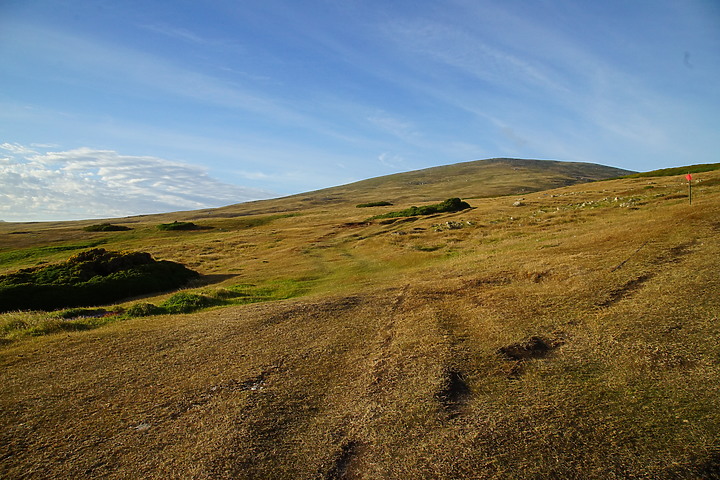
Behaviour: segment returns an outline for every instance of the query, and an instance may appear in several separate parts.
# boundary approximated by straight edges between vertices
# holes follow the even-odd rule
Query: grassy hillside
[[[0,316],[5,343],[0,349],[0,478],[304,478],[337,479],[477,478],[650,479],[717,478],[720,467],[720,187],[720,170],[694,174],[693,203],[688,205],[685,175],[619,179],[519,194],[511,188],[497,198],[482,195],[496,186],[474,185],[475,198],[453,189],[401,194],[397,182],[352,194],[347,185],[324,204],[319,193],[210,211],[112,220],[133,227],[125,232],[85,232],[88,222],[2,225],[0,257],[4,271],[63,260],[87,247],[146,251],[158,259],[176,261],[204,274],[204,282],[188,292],[221,298],[239,292],[255,295],[253,303],[180,314],[116,320],[97,329],[40,336],[23,335],[23,323],[42,322],[46,313],[11,313]],[[420,217],[366,220],[372,216],[461,196],[473,209]],[[156,225],[178,220],[212,228],[161,232]],[[356,204],[383,200],[394,205],[357,209]],[[515,166],[495,167],[504,183]],[[141,299],[160,305],[170,294]],[[114,307],[127,308],[140,300],[135,298]]]
[[[265,209],[282,210],[351,203],[363,203],[383,201],[395,203],[431,203],[447,199],[451,191],[454,196],[467,199],[519,194],[616,177],[633,172],[612,167],[586,163],[497,158],[460,163],[373,178],[349,184],[297,195],[273,201],[253,202],[212,211],[216,215],[246,213],[261,213]]]
[[[681,167],[675,167],[646,172],[639,172],[626,176],[629,178],[654,177],[663,176],[677,176],[681,175],[699,173],[717,170],[720,169],[720,163],[713,164],[700,164]]]

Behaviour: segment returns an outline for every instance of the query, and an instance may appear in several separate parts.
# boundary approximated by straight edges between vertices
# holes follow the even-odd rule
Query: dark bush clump
[[[157,306],[151,303],[136,303],[131,306],[127,309],[125,313],[129,316],[134,317],[142,317],[161,314],[165,312],[163,308]]]
[[[379,201],[375,202],[363,203],[356,205],[356,208],[363,208],[374,207],[385,206],[389,206],[394,205],[390,202],[384,201]]]
[[[97,232],[118,231],[127,231],[132,229],[126,226],[120,225],[115,225],[107,223],[102,224],[96,224],[88,226],[83,228],[84,231],[91,232]]]
[[[414,206],[401,211],[391,212],[373,217],[371,218],[376,219],[402,217],[407,217],[425,215],[429,215],[441,213],[455,212],[471,208],[471,207],[468,203],[463,201],[459,198],[451,198],[439,204],[418,207]]]
[[[156,261],[146,252],[112,252],[97,248],[79,253],[64,263],[26,269],[8,275],[0,276],[0,311],[25,310],[53,310],[63,308],[92,306],[112,303],[128,297],[176,289],[199,275],[195,272],[178,263],[166,261]]]
[[[175,221],[171,223],[161,224],[157,225],[157,229],[165,231],[176,231],[197,230],[210,228],[212,227],[202,227],[195,224],[191,222],[181,222]]]

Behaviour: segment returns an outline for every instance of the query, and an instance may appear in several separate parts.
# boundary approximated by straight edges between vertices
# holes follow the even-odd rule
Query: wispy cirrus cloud
[[[21,46],[24,53],[23,57],[14,56],[18,63],[33,61],[47,63],[53,58],[62,58],[63,69],[74,74],[57,76],[53,71],[47,73],[50,78],[59,83],[81,84],[113,92],[133,96],[138,94],[142,97],[154,95],[193,102],[204,106],[243,111],[291,124],[315,125],[313,119],[299,113],[285,105],[283,101],[240,82],[222,79],[207,72],[190,68],[161,56],[114,44],[101,42],[68,32],[46,27],[22,25],[6,27],[0,38]],[[16,55],[9,50],[5,52],[0,47],[0,52]],[[196,41],[204,41],[199,36]]]
[[[271,192],[224,183],[209,176],[203,168],[154,157],[125,155],[114,151],[85,148],[53,152],[39,150],[12,143],[2,143],[0,147],[0,218],[6,221],[33,221],[93,218],[103,218],[212,207],[271,197]]]
[[[141,28],[168,37],[175,39],[179,39],[188,42],[203,45],[224,45],[224,42],[207,38],[185,28],[175,27],[166,24],[158,23],[156,24],[146,24],[140,25]]]
[[[560,84],[552,78],[552,74],[547,67],[492,43],[482,35],[475,31],[467,30],[456,24],[451,24],[426,19],[403,22],[387,28],[389,35],[395,43],[413,54],[429,58],[436,62],[456,69],[477,79],[493,84],[503,84],[511,80],[516,88],[521,85],[528,87],[560,88]]]

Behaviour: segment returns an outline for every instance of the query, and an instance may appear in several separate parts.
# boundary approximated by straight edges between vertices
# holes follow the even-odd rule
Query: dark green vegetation
[[[84,231],[91,232],[106,232],[123,231],[127,231],[132,229],[126,226],[120,225],[115,225],[108,223],[103,223],[101,224],[96,224],[88,226],[83,228]]]
[[[144,302],[134,304],[127,309],[125,313],[131,317],[143,317],[162,314],[165,313],[164,309],[153,304]]]
[[[191,222],[187,222],[173,221],[175,222],[156,225],[158,229],[164,231],[182,231],[195,230],[206,229],[210,227],[202,227],[195,224]]]
[[[471,208],[471,207],[468,203],[463,201],[459,198],[450,198],[438,204],[423,206],[419,207],[415,206],[400,211],[390,212],[372,217],[372,219],[394,218],[401,217],[423,216],[436,214],[457,212]]]
[[[199,274],[177,263],[166,261],[156,261],[146,252],[111,252],[98,248],[79,253],[64,263],[24,269],[14,273],[0,276],[0,311],[25,310],[51,310],[61,308],[107,304],[133,296],[173,289],[183,285]]]
[[[42,224],[0,224],[0,254],[34,252],[1,265],[2,273],[66,259],[66,254],[42,248],[85,244],[100,237],[114,250],[142,251],[186,265],[204,275],[181,291],[135,298],[119,304],[57,312],[11,312],[0,314],[0,478],[293,479],[450,479],[687,480],[718,478],[720,439],[720,170],[695,173],[691,206],[684,174],[588,182],[589,177],[616,177],[622,173],[605,167],[547,162],[493,160],[398,175],[301,195],[210,210],[122,219],[133,231],[108,234],[83,232],[89,221]],[[451,195],[465,199],[473,208],[458,212],[368,221],[356,204],[383,199],[394,203],[393,211],[438,203]],[[158,231],[157,223],[191,221],[216,227],[201,233]]]
[[[210,297],[204,295],[193,293],[181,292],[176,294],[175,294],[162,303],[159,308],[164,312],[173,314],[182,313],[188,313],[212,306],[214,302]]]
[[[374,201],[376,202],[371,202],[363,203],[356,205],[356,208],[365,208],[374,207],[385,206],[389,206],[394,205],[390,202],[384,201]]]
[[[700,164],[687,166],[662,169],[649,172],[642,172],[629,175],[623,178],[640,178],[651,177],[674,176],[678,176],[688,174],[707,172],[720,169],[720,163],[716,163],[712,164]]]

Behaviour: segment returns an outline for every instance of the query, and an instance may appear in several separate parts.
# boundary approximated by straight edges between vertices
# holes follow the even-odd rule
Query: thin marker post
[[[689,196],[689,203],[691,206],[692,202],[692,175],[689,173],[685,175],[688,182]]]

